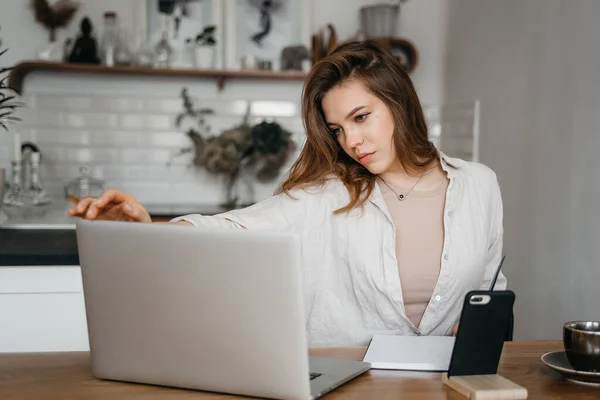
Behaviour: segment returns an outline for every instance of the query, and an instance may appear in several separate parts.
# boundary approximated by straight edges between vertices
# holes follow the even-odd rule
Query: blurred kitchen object
[[[172,46],[169,42],[169,24],[170,20],[168,15],[164,14],[160,14],[160,26],[161,24],[160,33],[160,38],[158,42],[154,48],[153,61],[153,66],[156,68],[170,68],[172,60],[173,50]]]
[[[98,46],[97,41],[93,34],[93,26],[91,21],[88,17],[84,17],[80,23],[80,31],[78,36],[73,45],[71,50],[67,50],[67,46],[65,43],[65,51],[67,54],[66,61],[76,63],[97,64],[101,63],[98,57]]]
[[[76,205],[82,199],[89,197],[99,197],[105,190],[105,186],[104,181],[94,178],[90,176],[91,166],[83,165],[79,167],[80,175],[66,184],[64,188],[66,200],[72,205]]]
[[[241,62],[241,69],[244,70],[253,70],[258,68],[258,64],[259,60],[255,57],[252,55],[246,55],[242,57]]]
[[[285,47],[282,51],[280,64],[281,70],[293,70],[302,71],[304,67],[303,66],[304,61],[309,60],[309,50],[303,45],[297,45],[293,46],[289,46]]]
[[[360,23],[362,32],[368,37],[392,37],[397,35],[400,10],[400,4],[389,4],[382,3],[362,7],[360,10]]]
[[[37,216],[43,215],[49,208],[52,204],[52,199],[45,190],[42,183],[40,175],[40,164],[42,155],[38,147],[34,143],[26,142],[22,146],[22,159],[24,176],[23,177],[23,186],[24,190],[31,199],[32,204],[29,214]]]
[[[132,61],[132,57],[128,42],[130,39],[126,30],[119,25],[117,13],[113,11],[108,11],[104,13],[104,29],[100,47],[100,58],[103,65],[111,67],[117,65],[129,65]]]
[[[337,33],[335,27],[331,24],[327,24],[328,38],[321,29],[319,33],[312,36],[312,60],[313,64],[317,62],[326,56],[338,46],[338,40]]]
[[[116,56],[119,41],[117,29],[116,13],[112,11],[108,11],[104,13],[104,28],[100,48],[100,58],[103,65],[111,67],[115,65],[115,54]]]
[[[22,169],[21,146],[21,140],[19,131],[16,128],[13,132],[13,158],[11,162],[12,167],[9,185],[3,198],[3,212],[11,219],[18,219],[26,216],[33,203],[32,199],[25,190],[22,183]]]

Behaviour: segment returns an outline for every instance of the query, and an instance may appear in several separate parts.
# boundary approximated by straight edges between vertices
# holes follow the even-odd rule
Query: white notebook
[[[454,337],[440,336],[407,336],[385,335],[374,335],[369,345],[365,355],[363,361],[372,363],[372,369],[414,370],[419,371],[447,371],[449,366],[455,339]]]

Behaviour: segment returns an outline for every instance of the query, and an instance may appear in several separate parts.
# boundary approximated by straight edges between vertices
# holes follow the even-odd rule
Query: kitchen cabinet
[[[80,266],[0,266],[0,352],[42,352],[85,351],[89,350],[87,326]]]

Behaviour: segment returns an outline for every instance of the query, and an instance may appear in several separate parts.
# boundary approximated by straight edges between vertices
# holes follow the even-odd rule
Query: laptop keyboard
[[[309,374],[310,376],[310,380],[312,380],[322,375],[319,373],[311,373]]]

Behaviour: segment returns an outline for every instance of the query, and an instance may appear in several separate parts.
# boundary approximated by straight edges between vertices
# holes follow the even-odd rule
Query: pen
[[[500,272],[500,270],[503,264],[506,257],[504,254],[498,266],[495,271],[494,275],[490,283],[490,287],[489,287],[488,291],[492,291],[495,285]]]

